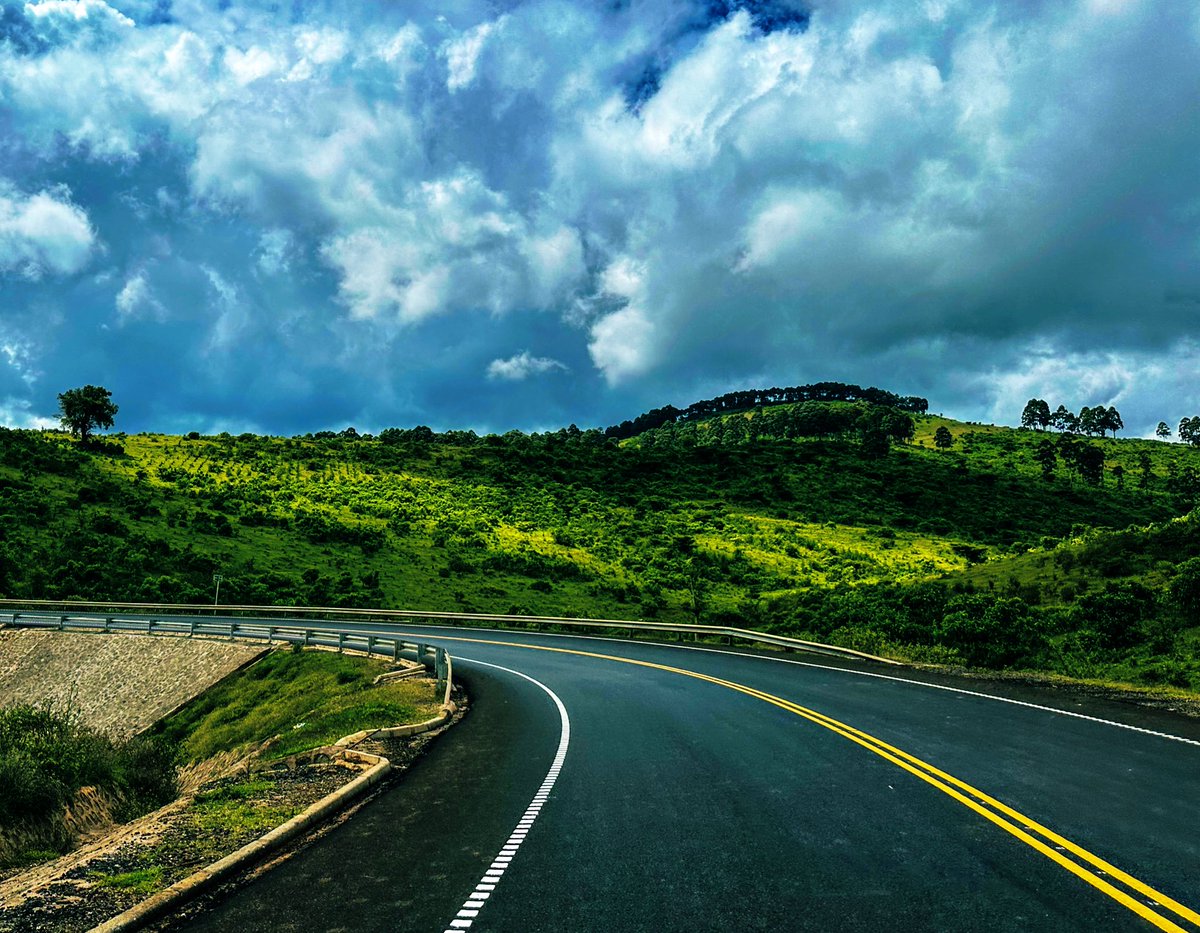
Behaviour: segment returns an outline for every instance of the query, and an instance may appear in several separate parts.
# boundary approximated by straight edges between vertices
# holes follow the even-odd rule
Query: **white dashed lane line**
[[[554,758],[546,777],[510,836],[448,927],[445,933],[458,933],[470,929],[512,861],[548,798],[561,771],[570,742],[570,721],[566,708],[558,696],[543,683],[519,671],[498,665],[463,657],[455,656],[461,661],[497,669],[522,678],[537,686],[551,698],[559,712],[561,725],[560,741]]]

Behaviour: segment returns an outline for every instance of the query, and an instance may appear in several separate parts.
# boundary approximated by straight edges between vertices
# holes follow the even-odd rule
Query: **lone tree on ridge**
[[[111,392],[105,388],[86,384],[83,388],[72,389],[58,395],[60,419],[63,426],[79,437],[82,442],[86,442],[94,428],[112,428],[118,406],[111,401]]]

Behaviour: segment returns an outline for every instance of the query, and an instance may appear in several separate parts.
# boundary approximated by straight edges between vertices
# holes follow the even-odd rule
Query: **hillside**
[[[1197,451],[1155,441],[1066,438],[1039,432],[970,424],[858,402],[809,401],[668,421],[623,440],[573,428],[549,434],[476,437],[473,433],[391,429],[372,439],[353,432],[302,437],[117,435],[86,450],[63,434],[5,431],[0,439],[0,591],[4,596],[206,602],[213,599],[212,575],[222,573],[222,602],[346,605],[694,620],[722,619],[827,638],[910,657],[1002,666],[1027,666],[1199,686],[1192,618],[1182,618],[1168,598],[1181,562],[1200,553],[1191,537],[1150,562],[1133,554],[1121,568],[1103,565],[1104,532],[1149,527],[1146,540],[1165,534],[1195,505]],[[1111,584],[1135,584],[1151,593],[1131,636],[1099,644],[1067,638],[1091,625],[1078,608]],[[1103,452],[1102,471],[1089,482],[1063,453],[1048,480],[1037,452],[1045,441]],[[898,595],[922,594],[929,611],[912,619],[897,610]],[[934,444],[939,427],[949,430],[949,448]],[[1162,622],[1151,635],[1142,617]],[[1005,650],[979,649],[1000,640]]]

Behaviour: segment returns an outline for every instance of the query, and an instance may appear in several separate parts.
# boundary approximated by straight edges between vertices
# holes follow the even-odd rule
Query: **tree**
[[[1193,417],[1184,417],[1180,422],[1178,430],[1179,439],[1192,446],[1200,447],[1200,416]]]
[[[1141,475],[1139,482],[1139,487],[1143,488],[1148,487],[1152,473],[1152,465],[1150,455],[1145,451],[1138,452],[1138,464]]]
[[[1057,456],[1054,445],[1050,440],[1043,440],[1035,451],[1034,456],[1037,461],[1041,464],[1043,479],[1048,482],[1053,480],[1054,472],[1057,462]]]
[[[1077,463],[1079,472],[1086,481],[1094,485],[1102,484],[1105,459],[1103,450],[1095,445],[1083,445],[1077,454]]]
[[[1098,435],[1102,436],[1107,429],[1106,416],[1106,411],[1101,405],[1090,408],[1085,406],[1079,412],[1079,430],[1083,433],[1089,435]]]
[[[1126,471],[1122,465],[1118,464],[1112,470],[1113,475],[1116,480],[1119,489],[1123,489],[1124,477]]]
[[[1168,590],[1169,599],[1182,614],[1189,625],[1193,623],[1200,617],[1200,558],[1193,558],[1179,564],[1176,569],[1176,575],[1169,585]]]
[[[69,390],[58,395],[61,423],[84,442],[88,440],[93,428],[112,428],[118,406],[111,401],[111,392],[103,387],[86,385],[81,388]]]
[[[1160,421],[1156,428],[1155,433],[1158,438],[1164,440],[1170,437],[1171,431],[1166,422]]]
[[[934,437],[935,446],[940,449],[947,449],[953,446],[954,440],[952,434],[945,425],[937,427]]]
[[[1047,402],[1039,399],[1030,399],[1024,408],[1021,418],[1021,426],[1043,431],[1052,421],[1052,416]]]
[[[1051,425],[1061,432],[1067,430],[1076,420],[1074,414],[1064,406],[1060,404],[1051,416]]]
[[[1115,440],[1117,431],[1124,428],[1123,422],[1119,413],[1114,407],[1110,406],[1103,414],[1101,420],[1100,418],[1102,431],[1106,429],[1111,431]]]

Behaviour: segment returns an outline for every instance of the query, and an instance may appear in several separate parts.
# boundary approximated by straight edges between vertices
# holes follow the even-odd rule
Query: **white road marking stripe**
[[[739,651],[627,639],[605,638],[558,633],[528,633],[532,637],[568,639],[604,643],[613,643],[666,648],[677,651],[689,651],[739,657],[793,665],[908,684],[951,692],[1056,714],[1200,747],[1200,740],[1188,738],[1112,720],[1034,703],[941,684],[931,683],[913,679],[773,656],[747,653]],[[431,629],[460,633],[447,637],[470,640],[463,632],[490,632],[513,636],[512,630],[483,628],[473,629],[448,629],[444,626],[430,626]],[[409,634],[416,638],[416,633],[396,633]]]
[[[558,696],[546,685],[524,673],[502,666],[455,655],[455,659],[504,671],[529,681],[545,692],[554,703],[559,713],[561,726],[559,745],[545,781],[541,784],[530,805],[473,892],[467,899],[445,932],[450,933],[469,928],[478,914],[483,902],[495,888],[546,801],[562,769],[570,739],[570,721],[566,708]]]

